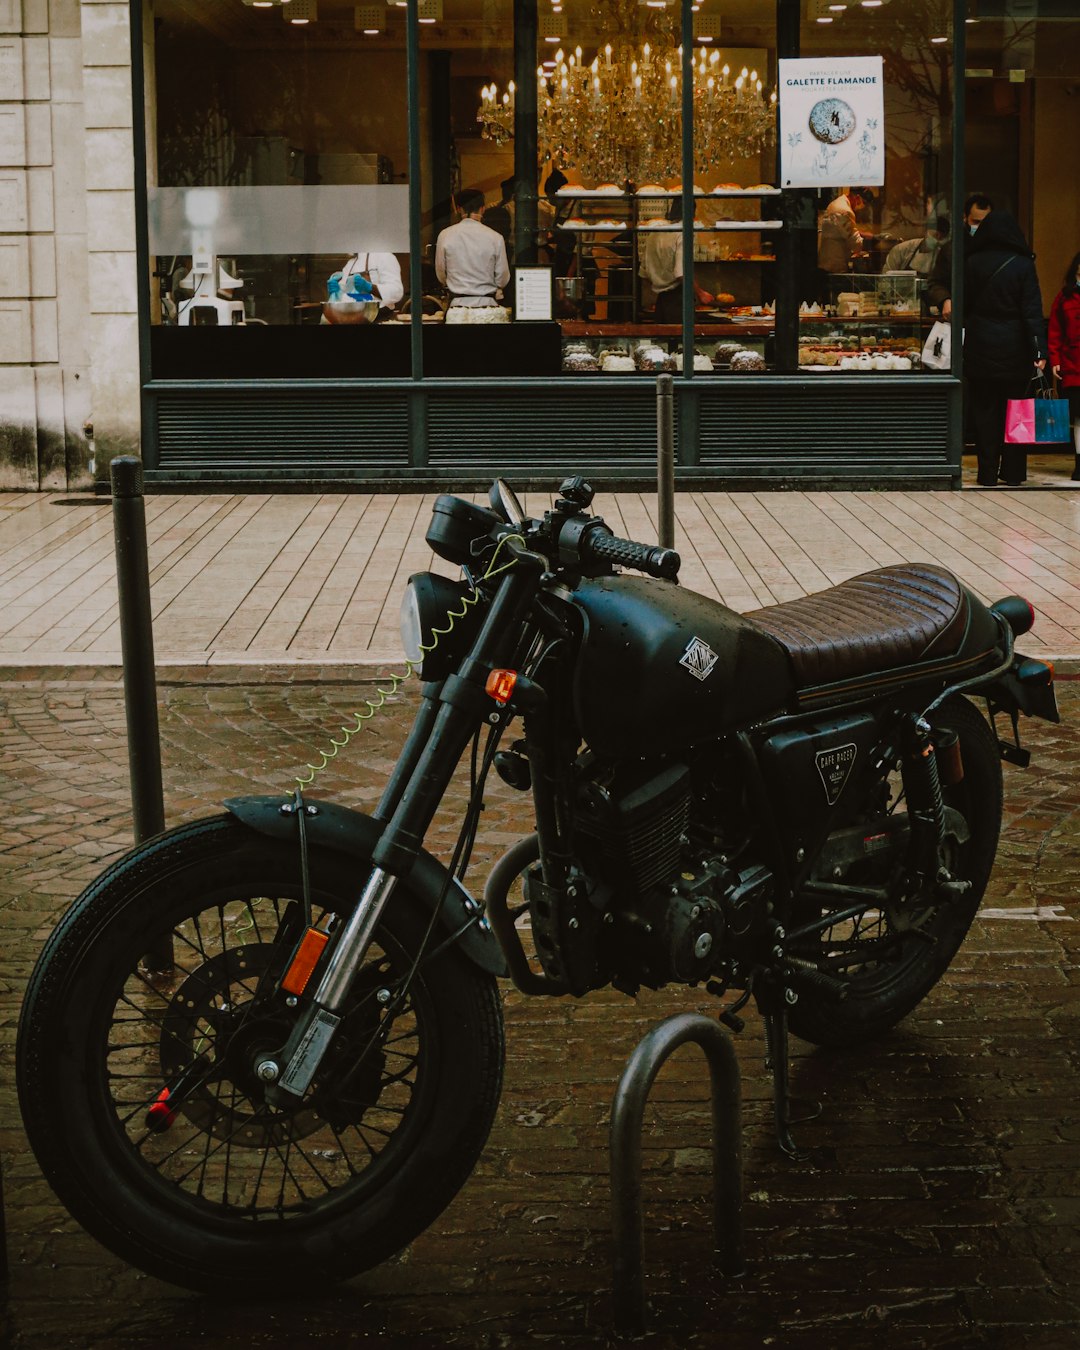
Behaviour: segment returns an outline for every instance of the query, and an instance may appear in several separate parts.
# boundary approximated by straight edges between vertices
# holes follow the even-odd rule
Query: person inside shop
[[[902,241],[891,248],[885,259],[884,272],[914,271],[919,277],[928,277],[933,270],[939,249],[948,240],[950,224],[946,216],[938,215],[927,222],[926,233],[922,236]]]
[[[991,210],[981,221],[967,249],[964,274],[965,306],[964,365],[969,384],[972,426],[978,463],[977,484],[991,487],[1000,481],[1015,487],[1026,479],[1026,448],[1003,443],[1007,400],[1026,397],[1036,369],[1041,370],[1046,366],[1047,332],[1034,257],[1014,217],[1004,210]]]
[[[440,233],[436,242],[435,261],[436,277],[449,290],[453,306],[482,307],[495,305],[503,289],[509,284],[510,278],[505,242],[500,234],[483,223],[484,195],[480,190],[468,187],[455,196],[455,207],[460,219]]]
[[[360,252],[352,255],[341,270],[332,274],[327,283],[328,298],[323,310],[322,323],[366,322],[365,302],[376,301],[379,306],[375,323],[388,318],[402,299],[404,292],[400,265],[396,256],[388,252]]]
[[[1062,288],[1053,301],[1050,312],[1048,338],[1048,351],[1053,374],[1059,382],[1068,400],[1075,455],[1075,462],[1071,477],[1073,481],[1080,481],[1080,253],[1076,253],[1068,266]]]
[[[576,259],[576,238],[572,233],[561,228],[562,223],[573,214],[574,199],[559,196],[559,190],[568,184],[568,178],[557,168],[552,168],[543,185],[545,211],[541,214],[538,210],[538,227],[542,221],[546,222],[549,233],[545,241],[555,276],[561,277],[574,275]]]
[[[682,316],[684,280],[682,231],[651,232],[646,239],[639,274],[646,279],[656,295],[655,316],[657,324],[681,324]],[[666,217],[670,223],[680,223],[683,217],[682,198],[678,196],[670,202]],[[704,307],[713,303],[714,297],[694,282],[695,307]]]
[[[938,250],[927,288],[926,301],[929,306],[940,311],[942,319],[949,319],[952,311],[951,296],[951,248],[943,247]],[[964,200],[963,215],[964,230],[963,243],[965,259],[975,236],[981,225],[994,208],[992,199],[983,192],[973,192]]]
[[[829,204],[818,220],[818,267],[823,274],[840,274],[849,271],[853,259],[863,253],[865,244],[871,236],[857,224],[857,213],[864,207],[864,199],[860,189],[848,187],[842,190]]]

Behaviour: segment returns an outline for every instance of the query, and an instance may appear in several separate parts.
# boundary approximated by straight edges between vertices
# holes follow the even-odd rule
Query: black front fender
[[[307,802],[315,810],[305,818],[309,848],[328,848],[350,856],[370,868],[372,852],[385,825],[363,814],[329,801]],[[448,934],[456,933],[480,908],[457,879],[448,880],[447,869],[431,854],[421,851],[409,873],[402,880],[407,881],[410,892],[430,911],[445,893],[440,912],[440,924]],[[223,805],[237,820],[263,836],[297,841],[297,822],[289,801],[279,796],[252,796],[226,800]],[[485,919],[481,918],[463,930],[457,941],[464,954],[485,972],[502,978],[508,974],[503,954]],[[358,894],[367,875],[358,875]]]

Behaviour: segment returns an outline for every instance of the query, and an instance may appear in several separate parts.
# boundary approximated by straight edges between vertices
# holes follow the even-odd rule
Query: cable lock
[[[354,725],[342,725],[339,730],[342,738],[330,737],[330,747],[319,751],[320,759],[318,763],[309,763],[304,766],[306,771],[297,775],[294,781],[300,789],[308,788],[319,773],[326,767],[363,727],[417,670],[412,661],[407,660],[403,674],[392,673],[387,677],[393,682],[389,688],[376,687],[377,700],[365,699],[366,711],[353,712]],[[452,633],[457,622],[465,618],[470,609],[481,600],[478,584],[470,595],[463,596],[460,610],[449,610],[445,617],[447,622],[444,628],[432,627],[432,641],[420,644],[420,651],[426,656],[435,650],[441,640]],[[514,558],[496,568],[496,563],[505,544],[512,539],[525,546],[525,539],[520,535],[505,535],[499,541],[486,570],[479,580],[486,581],[506,571],[516,563]]]

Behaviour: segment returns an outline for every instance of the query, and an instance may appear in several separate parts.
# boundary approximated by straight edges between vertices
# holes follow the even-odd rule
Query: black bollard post
[[[658,542],[661,547],[673,549],[675,541],[674,520],[674,409],[673,378],[671,374],[660,374],[657,379],[657,472],[658,494]]]
[[[165,829],[160,749],[142,469],[139,458],[122,455],[111,460],[114,534],[133,823],[136,844],[161,833]],[[172,967],[172,943],[166,938],[160,948],[146,953],[146,963],[156,970]]]
[[[0,1282],[6,1282],[9,1272],[6,1242],[6,1223],[3,1203],[2,1180],[2,1165],[0,1165]]]

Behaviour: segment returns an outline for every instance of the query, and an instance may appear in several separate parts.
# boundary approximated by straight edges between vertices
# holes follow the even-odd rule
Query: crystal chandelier
[[[682,177],[682,50],[669,34],[659,33],[654,44],[625,39],[600,43],[591,56],[579,46],[571,53],[556,51],[553,71],[538,67],[538,145],[540,158],[596,182],[642,185]],[[720,50],[700,46],[692,60],[695,172],[704,173],[719,165],[760,153],[775,141],[775,93],[766,96],[757,71],[732,72]],[[512,80],[501,96],[494,83],[483,88],[477,116],[482,136],[501,145],[513,137],[516,90]]]

